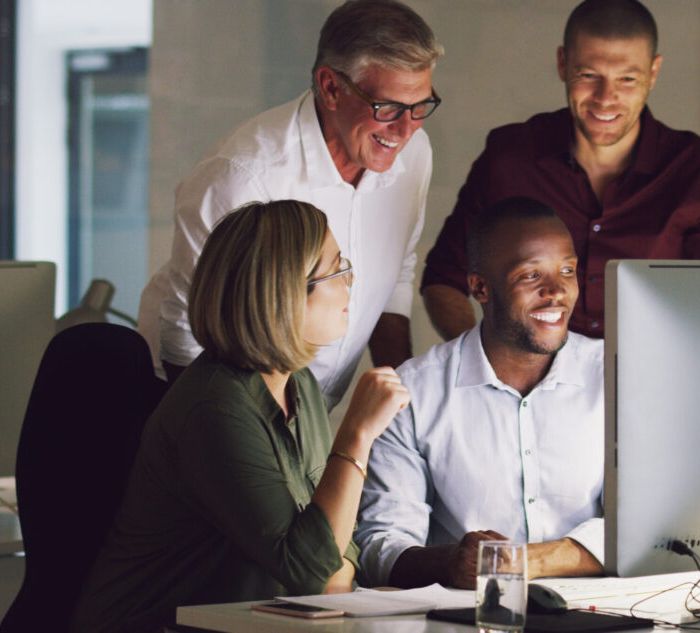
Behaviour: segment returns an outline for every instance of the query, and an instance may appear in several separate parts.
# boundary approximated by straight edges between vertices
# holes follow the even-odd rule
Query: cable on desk
[[[700,596],[695,592],[700,592],[700,578],[694,583],[683,583],[667,589],[662,590],[642,599],[635,603],[630,608],[630,615],[634,615],[633,610],[645,601],[650,600],[662,594],[679,588],[686,584],[692,584],[685,599],[684,605],[686,610],[697,620],[693,622],[676,624],[662,620],[654,620],[654,625],[666,629],[700,630],[700,611],[700,607],[691,608],[688,601],[692,600],[700,604]],[[673,539],[669,545],[669,550],[679,555],[683,555],[691,557],[700,572],[700,557],[685,543],[677,539]]]

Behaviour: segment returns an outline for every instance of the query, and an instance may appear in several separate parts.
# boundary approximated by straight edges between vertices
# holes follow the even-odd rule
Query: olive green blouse
[[[325,515],[310,499],[323,472],[332,441],[323,397],[312,374],[306,369],[292,375],[287,388],[296,409],[287,421],[258,372],[241,371],[210,359],[203,353],[173,385],[146,425],[123,505],[82,593],[73,623],[74,632],[151,631],[173,620],[177,605],[266,599],[277,595],[321,593],[329,577],[341,567],[342,559]],[[357,565],[357,549],[353,542],[343,556]]]

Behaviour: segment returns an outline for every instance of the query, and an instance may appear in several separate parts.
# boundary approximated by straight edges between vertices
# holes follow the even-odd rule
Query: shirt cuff
[[[347,560],[354,565],[356,571],[360,570],[360,564],[359,560],[360,556],[360,550],[356,543],[351,540],[342,557]]]
[[[588,550],[598,561],[602,566],[604,563],[604,519],[595,517],[585,521],[574,528],[565,536],[574,540]]]
[[[424,545],[410,539],[398,538],[394,535],[387,534],[374,537],[371,541],[363,546],[360,558],[362,583],[367,586],[385,586],[389,584],[389,579],[394,565],[402,553],[409,548]]]
[[[413,287],[412,283],[404,282],[400,282],[396,286],[392,295],[385,305],[382,312],[398,314],[402,315],[410,319],[411,315],[413,295]]]
[[[342,558],[335,542],[335,538],[325,514],[318,506],[311,502],[303,511],[298,518],[294,529],[288,532],[286,546],[289,551],[294,553],[294,557],[290,559],[282,581],[292,595],[308,595],[322,593],[330,577],[342,567]]]

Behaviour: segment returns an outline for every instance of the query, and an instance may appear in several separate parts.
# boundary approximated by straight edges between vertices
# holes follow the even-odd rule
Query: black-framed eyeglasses
[[[390,122],[399,119],[406,110],[410,111],[412,120],[421,120],[430,116],[441,103],[441,99],[433,88],[432,91],[432,97],[410,105],[391,101],[376,101],[370,96],[363,91],[343,72],[333,69],[333,70],[348,86],[354,93],[371,107],[373,112],[373,118],[380,122]]]
[[[320,283],[337,277],[346,276],[346,282],[349,288],[351,287],[354,279],[353,268],[350,260],[344,257],[341,257],[339,262],[340,264],[340,268],[337,272],[321,277],[309,280],[307,283],[307,289],[311,289],[316,285]]]

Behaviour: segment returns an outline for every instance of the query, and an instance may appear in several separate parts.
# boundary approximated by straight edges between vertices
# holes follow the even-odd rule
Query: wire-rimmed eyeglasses
[[[441,103],[441,99],[433,88],[431,97],[422,101],[412,104],[404,104],[400,102],[386,101],[376,101],[370,96],[363,91],[343,72],[333,69],[333,70],[348,86],[354,93],[371,107],[373,112],[373,118],[380,122],[391,122],[400,118],[406,110],[410,111],[412,120],[421,120],[430,116]]]
[[[338,277],[345,276],[348,287],[351,287],[354,279],[353,268],[350,260],[342,256],[339,261],[340,269],[333,273],[318,278],[312,279],[307,282],[307,288],[309,290],[319,283]]]

